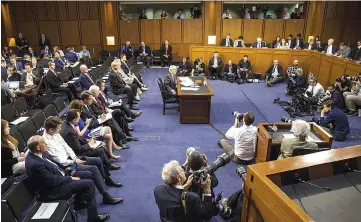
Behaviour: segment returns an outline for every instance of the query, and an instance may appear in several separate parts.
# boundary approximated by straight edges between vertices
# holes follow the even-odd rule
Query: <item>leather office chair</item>
[[[153,50],[152,52],[151,61],[152,67],[154,64],[154,62],[161,63],[161,54],[160,50]]]
[[[330,148],[295,148],[292,153],[292,156],[298,156],[305,155],[309,154],[323,151],[330,150]]]
[[[166,107],[166,104],[176,104],[178,103],[178,99],[177,98],[173,98],[167,99],[165,96],[165,91],[162,79],[160,78],[158,78],[157,81],[160,91],[161,97],[162,97],[163,105],[163,115],[165,115],[165,110],[168,109],[179,109],[179,106],[173,107],[175,106],[170,107]]]

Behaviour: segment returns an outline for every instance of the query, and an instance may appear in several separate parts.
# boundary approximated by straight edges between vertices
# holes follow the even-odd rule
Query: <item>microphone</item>
[[[318,186],[318,185],[305,181],[300,178],[298,173],[295,173],[294,178],[296,181],[302,183],[307,184],[311,186],[317,187],[318,188],[323,189],[327,191],[331,191],[332,189],[329,187]]]

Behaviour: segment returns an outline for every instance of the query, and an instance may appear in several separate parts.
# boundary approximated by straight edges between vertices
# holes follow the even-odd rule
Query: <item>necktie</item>
[[[105,110],[104,106],[102,105],[100,99],[98,98],[96,98],[97,103],[99,107],[101,110]]]
[[[165,56],[166,55],[168,55],[168,46],[166,46]]]
[[[257,48],[261,48],[261,46],[259,42]]]
[[[89,79],[94,85],[93,79],[92,81],[91,77],[87,74],[89,73],[84,73]]]
[[[277,67],[275,66],[274,66],[272,74],[273,73],[274,73]]]

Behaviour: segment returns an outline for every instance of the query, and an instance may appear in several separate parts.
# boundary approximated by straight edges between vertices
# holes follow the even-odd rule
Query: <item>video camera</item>
[[[242,121],[245,113],[240,113],[237,111],[232,111],[232,114],[237,118],[238,118],[239,121]]]
[[[319,98],[319,101],[317,103],[318,106],[322,106],[324,102],[330,99],[331,99],[331,95],[327,93],[323,94],[321,94]]]
[[[282,116],[281,119],[281,121],[286,123],[290,123],[293,121],[291,119],[285,116]]]
[[[211,174],[218,170],[219,168],[224,166],[230,162],[231,158],[231,157],[228,153],[224,153],[220,155],[219,155],[213,163],[204,168],[193,173],[194,182],[195,181],[199,181],[201,178],[204,182],[207,178],[207,174]]]
[[[358,81],[359,77],[357,76],[350,76],[346,75],[345,77],[344,75],[344,79],[347,80],[354,81]],[[341,82],[341,78],[343,77],[337,77],[335,81],[337,82]]]

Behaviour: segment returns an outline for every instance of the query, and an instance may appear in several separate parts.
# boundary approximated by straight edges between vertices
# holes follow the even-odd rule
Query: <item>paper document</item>
[[[32,218],[33,219],[50,219],[50,218],[55,211],[59,203],[42,203],[38,210]]]
[[[102,80],[106,80],[110,77],[106,76],[102,78]]]
[[[95,141],[95,143],[89,143],[89,146],[93,149],[95,149],[99,147],[102,143],[101,141]]]
[[[114,102],[108,106],[111,107],[109,108],[114,107],[121,106],[122,102],[121,100],[119,101]]]
[[[76,82],[72,80],[73,81],[68,81],[68,84],[72,84]]]
[[[3,184],[7,178],[1,178],[1,184]]]
[[[187,87],[190,86],[194,85],[194,82],[188,77],[179,77],[179,79],[181,82],[180,84]]]
[[[295,135],[293,134],[283,134],[283,137],[286,138],[295,138]],[[312,142],[316,141],[315,140],[309,136],[307,137],[307,141]]]
[[[181,87],[181,90],[190,91],[198,91],[199,89],[200,88],[192,87]]]
[[[99,117],[98,119],[98,123],[101,124],[112,118],[112,114],[111,113],[107,113],[106,116],[107,117],[103,120],[102,121]]]
[[[103,129],[103,126],[100,126],[96,128],[91,130],[88,134],[89,139],[90,138],[95,137],[100,137],[102,133]]]
[[[19,117],[19,118],[11,122],[11,124],[16,125],[23,122],[29,118],[30,117]]]

